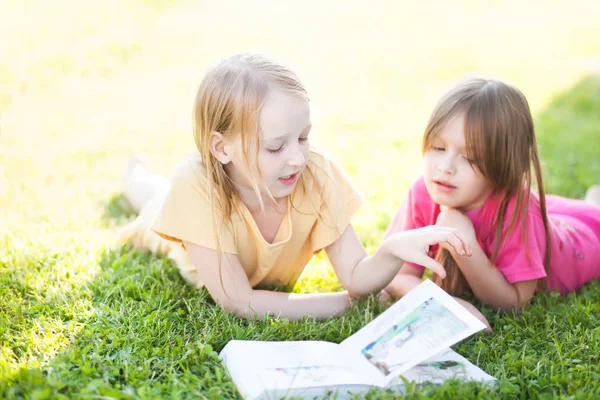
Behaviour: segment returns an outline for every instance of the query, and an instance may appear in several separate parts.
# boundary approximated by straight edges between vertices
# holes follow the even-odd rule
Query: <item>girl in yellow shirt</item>
[[[174,259],[183,277],[195,287],[205,286],[218,304],[236,314],[250,318],[268,313],[294,319],[309,315],[318,318],[324,318],[343,312],[349,306],[351,298],[379,292],[393,279],[405,260],[423,265],[443,276],[445,272],[440,264],[428,257],[426,250],[434,243],[449,243],[459,254],[470,255],[470,249],[457,229],[433,226],[398,233],[387,238],[373,255],[368,255],[349,221],[362,203],[361,196],[340,169],[323,155],[309,148],[311,124],[309,103],[306,91],[294,73],[283,66],[259,54],[239,54],[224,60],[206,74],[197,92],[194,111],[194,134],[197,150],[178,164],[170,180],[152,174],[138,158],[132,159],[125,174],[125,196],[140,213],[139,217],[122,231],[122,239],[130,240],[138,247],[165,254]],[[321,294],[293,294],[256,288],[277,287],[291,289],[311,257],[323,248],[326,252],[345,291]]]

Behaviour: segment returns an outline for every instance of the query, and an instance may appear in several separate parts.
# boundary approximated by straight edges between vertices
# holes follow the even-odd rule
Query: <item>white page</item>
[[[416,365],[402,374],[405,379],[421,384],[428,382],[436,384],[442,384],[445,380],[454,378],[469,381],[488,382],[495,381],[495,378],[485,372],[451,349],[446,349],[440,353]],[[388,384],[389,388],[397,385],[404,386],[403,380],[398,377]]]
[[[361,377],[360,370],[349,364],[339,352],[337,344],[321,341],[262,342],[254,341],[233,341],[229,342],[221,352],[220,356],[240,391],[247,398],[256,398],[264,391],[285,391],[292,388],[327,387],[347,385],[370,384]]]
[[[420,362],[429,358],[478,331],[485,328],[484,324],[475,317],[442,289],[429,280],[425,280],[369,324],[340,344],[340,350],[353,359],[353,363],[380,386],[384,386],[401,374]]]

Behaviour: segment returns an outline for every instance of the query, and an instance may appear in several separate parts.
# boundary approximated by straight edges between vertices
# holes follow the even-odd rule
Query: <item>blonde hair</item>
[[[235,189],[222,164],[211,154],[210,147],[211,134],[217,131],[225,138],[240,134],[242,146],[245,150],[244,161],[247,168],[251,171],[248,159],[249,149],[252,141],[258,141],[260,128],[259,114],[268,94],[272,89],[278,89],[307,99],[306,90],[294,73],[283,66],[261,54],[243,53],[229,57],[218,64],[207,73],[199,87],[195,101],[193,124],[194,138],[208,176],[209,194],[216,194],[215,204],[223,217],[224,222],[230,219],[234,205]],[[261,198],[257,181],[263,176],[252,176],[252,183],[257,196]]]
[[[258,183],[263,183],[263,179],[256,156],[256,169],[251,168],[248,157],[251,144],[259,142],[260,124],[260,112],[270,91],[279,90],[292,95],[308,99],[306,90],[296,75],[289,69],[261,54],[249,53],[240,53],[225,59],[209,70],[202,81],[196,94],[193,117],[193,129],[194,139],[207,174],[208,191],[214,215],[220,215],[220,220],[213,218],[215,237],[220,269],[221,259],[220,231],[230,225],[232,213],[238,206],[239,197],[232,182],[227,173],[224,165],[211,154],[210,143],[212,132],[218,132],[225,138],[232,138],[239,134],[244,152],[243,157],[246,169],[251,173],[251,184],[264,210],[264,206]],[[254,176],[253,170],[258,171],[259,176]],[[255,145],[258,156],[259,147]],[[304,184],[302,178],[298,184]]]
[[[462,80],[448,91],[437,104],[430,118],[423,137],[422,152],[426,152],[434,139],[451,119],[460,114],[464,115],[464,130],[467,154],[472,163],[490,183],[493,189],[493,195],[499,198],[499,206],[495,212],[493,227],[495,231],[492,262],[494,262],[503,243],[502,232],[508,207],[512,198],[516,198],[514,212],[508,228],[507,237],[513,231],[519,219],[525,218],[528,211],[533,175],[537,184],[540,207],[546,235],[546,248],[544,260],[545,269],[548,270],[550,254],[550,237],[540,162],[532,117],[528,103],[523,93],[514,87],[499,80],[475,77]],[[439,259],[444,263],[449,278],[440,282],[442,287],[450,293],[457,294],[468,286],[453,258],[448,255],[440,254]],[[524,223],[521,234],[524,242],[527,234]]]

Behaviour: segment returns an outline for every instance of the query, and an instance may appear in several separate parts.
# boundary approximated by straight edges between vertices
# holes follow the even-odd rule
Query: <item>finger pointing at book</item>
[[[457,254],[464,256],[471,256],[471,250],[467,240],[464,237],[457,229],[437,226],[428,226],[421,228],[397,233],[388,237],[385,242],[390,252],[395,256],[405,261],[421,265],[431,270],[444,279],[446,273],[442,265],[433,259],[428,255],[430,246],[437,244],[444,244],[453,248]]]

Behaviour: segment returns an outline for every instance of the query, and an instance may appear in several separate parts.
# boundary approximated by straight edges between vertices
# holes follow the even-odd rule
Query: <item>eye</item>
[[[432,149],[435,151],[441,151],[439,152],[445,151],[445,148],[440,146],[432,146]]]
[[[280,153],[283,149],[284,146],[282,144],[279,148],[275,149],[267,149],[268,152],[273,154]]]
[[[300,137],[299,140],[300,143],[303,143],[308,141],[308,137]]]

